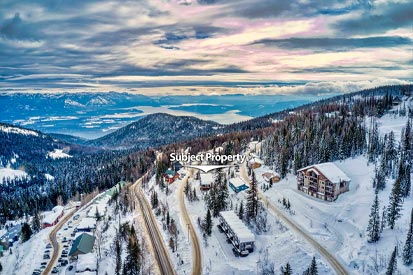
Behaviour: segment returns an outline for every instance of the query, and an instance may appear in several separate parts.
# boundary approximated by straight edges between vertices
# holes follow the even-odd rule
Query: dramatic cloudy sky
[[[83,0],[0,0],[0,90],[128,90],[140,92],[163,91],[189,92],[207,90],[216,92],[232,90],[235,86],[256,84],[259,88],[243,88],[250,91],[255,90],[273,92],[328,92],[333,90],[341,92],[378,85],[410,82],[413,75],[413,5],[411,1],[356,0],[344,1],[324,0],[320,1],[236,0],[144,0],[129,1]]]

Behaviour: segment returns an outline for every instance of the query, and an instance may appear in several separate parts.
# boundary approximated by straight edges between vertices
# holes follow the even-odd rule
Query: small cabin
[[[214,180],[212,176],[212,174],[208,173],[200,173],[200,179],[199,177],[200,185],[200,189],[204,191],[210,189]]]
[[[265,181],[266,182],[272,184],[280,181],[280,175],[276,173],[275,173],[265,172],[267,173],[263,173],[262,176]]]
[[[234,192],[238,193],[249,188],[248,184],[242,179],[242,178],[239,177],[235,178],[229,179],[229,185]]]
[[[168,168],[164,175],[165,182],[169,183],[170,184],[174,182],[175,180],[179,178],[179,173],[176,172],[176,171],[169,168]]]
[[[45,228],[50,227],[56,225],[59,221],[59,220],[64,214],[64,207],[62,206],[55,206],[49,213],[44,216],[42,223],[42,227]]]

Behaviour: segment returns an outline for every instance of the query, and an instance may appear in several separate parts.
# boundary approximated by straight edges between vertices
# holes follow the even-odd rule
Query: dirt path
[[[51,270],[52,270],[54,265],[58,258],[60,253],[60,245],[58,241],[57,240],[57,233],[62,227],[73,215],[77,210],[78,209],[73,209],[69,214],[65,216],[58,222],[50,233],[49,235],[49,239],[53,247],[53,254],[47,266],[43,272],[44,273],[41,274],[46,275],[50,274]]]

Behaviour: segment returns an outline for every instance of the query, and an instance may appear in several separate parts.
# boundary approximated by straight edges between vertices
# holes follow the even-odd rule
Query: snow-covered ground
[[[374,199],[374,190],[372,184],[372,179],[374,175],[374,164],[368,164],[365,156],[333,162],[351,178],[350,191],[340,195],[335,202],[327,202],[311,197],[297,190],[297,183],[295,175],[290,174],[264,193],[268,199],[282,208],[279,202],[284,197],[290,201],[292,210],[295,214],[289,215],[293,220],[308,232],[347,266],[349,271],[355,274],[375,274],[373,270],[374,261],[377,261],[381,273],[385,270],[392,251],[396,245],[399,251],[402,251],[410,221],[410,212],[413,206],[412,196],[406,198],[403,204],[402,217],[397,221],[394,231],[388,228],[384,229],[381,239],[376,243],[368,243],[366,233],[367,224],[369,219],[370,209]],[[400,140],[401,129],[406,126],[407,117],[394,117],[394,115],[386,115],[378,120],[380,134],[383,135],[391,131],[395,132],[396,139]],[[380,208],[387,206],[394,179],[388,179],[385,189],[379,193]],[[270,171],[266,165],[254,170],[259,182],[263,183],[262,173]],[[413,271],[402,264],[401,258],[398,258],[398,270],[403,274],[412,274]]]
[[[64,152],[63,153],[63,149],[54,149],[54,151],[52,152],[48,152],[47,156],[53,159],[65,158],[69,158],[72,157],[72,156]]]
[[[2,131],[8,133],[18,134],[27,135],[39,136],[40,135],[36,132],[31,130],[22,129],[17,127],[2,125],[0,127],[0,131]]]
[[[9,178],[7,179],[24,178],[28,176],[28,175],[25,171],[12,169],[10,168],[0,168],[0,184],[2,184],[3,180]]]

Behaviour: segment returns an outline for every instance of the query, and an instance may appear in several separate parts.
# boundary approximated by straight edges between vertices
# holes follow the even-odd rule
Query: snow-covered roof
[[[339,183],[342,181],[350,181],[351,179],[339,168],[333,163],[331,162],[325,162],[327,163],[322,163],[309,166],[299,169],[298,171],[308,170],[309,169],[313,169],[315,173],[317,171],[318,171],[330,181],[333,183]]]
[[[53,210],[49,212],[44,216],[43,221],[44,224],[53,224],[58,218],[62,213],[64,209],[64,207],[62,206],[56,206],[52,209]]]
[[[281,176],[277,173],[273,173],[268,172],[264,173],[262,175],[265,179],[269,180],[274,177],[279,177]]]
[[[84,272],[87,271],[96,271],[97,269],[97,259],[95,254],[93,253],[89,253],[85,254],[82,254],[78,255],[78,259],[76,267],[76,273],[81,272],[82,275],[87,273]],[[96,274],[96,272],[93,273]]]
[[[83,218],[80,222],[78,226],[76,227],[79,229],[88,229],[95,228],[96,226],[96,220],[93,218]]]
[[[238,177],[236,178],[232,178],[229,180],[232,185],[236,188],[237,188],[244,185],[248,186],[248,185],[242,178]]]
[[[220,216],[224,219],[227,224],[231,229],[237,237],[239,239],[240,243],[249,242],[253,242],[255,241],[255,237],[254,235],[239,218],[232,210],[228,211],[224,211],[220,212]]]
[[[201,182],[199,183],[202,185],[212,185],[210,184],[214,181],[213,176],[211,173],[200,173]]]

